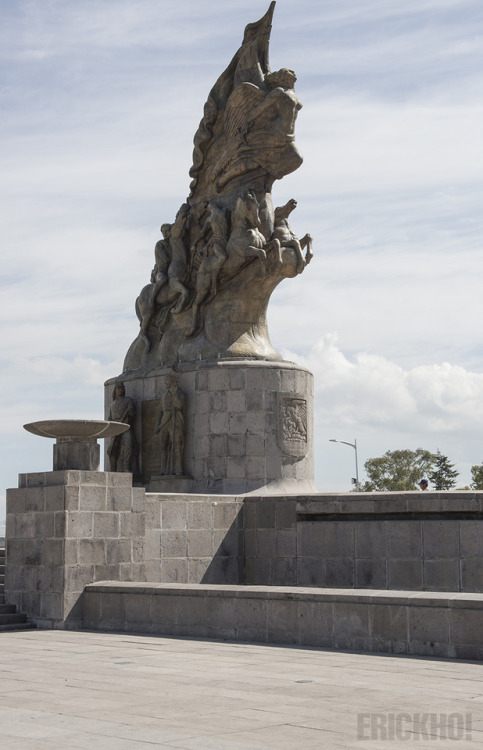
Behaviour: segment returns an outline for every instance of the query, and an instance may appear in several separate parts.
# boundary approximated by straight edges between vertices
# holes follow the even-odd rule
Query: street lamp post
[[[359,485],[358,465],[357,448],[357,442],[355,438],[353,443],[336,439],[329,439],[329,442],[333,442],[345,444],[355,449],[355,457],[356,479],[356,489],[358,492],[360,488]]]

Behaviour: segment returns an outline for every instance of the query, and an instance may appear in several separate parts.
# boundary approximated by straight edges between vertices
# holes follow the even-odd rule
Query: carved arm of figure
[[[159,412],[158,417],[154,431],[158,433],[169,423],[171,416],[171,412],[163,408],[163,404],[162,402]]]

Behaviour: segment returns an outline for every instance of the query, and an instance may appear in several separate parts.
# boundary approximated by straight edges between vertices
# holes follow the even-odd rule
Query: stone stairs
[[[28,621],[25,614],[18,613],[15,605],[9,605],[5,603],[4,587],[5,573],[5,548],[0,548],[0,632],[6,631],[30,629],[35,628],[35,624]]]

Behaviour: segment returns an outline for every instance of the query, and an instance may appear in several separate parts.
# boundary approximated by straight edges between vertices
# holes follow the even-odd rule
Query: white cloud
[[[464,429],[473,434],[480,430],[483,418],[483,374],[468,372],[464,368],[446,363],[419,366],[406,370],[382,356],[359,352],[350,360],[338,347],[336,334],[326,334],[312,349],[305,358],[287,353],[285,358],[296,359],[314,372],[317,396],[320,400],[323,421],[329,416],[347,426],[367,426],[371,428],[383,424],[390,426],[396,431],[410,432],[414,430],[416,417],[423,418],[416,428],[420,433],[432,438],[442,432],[452,432]]]
[[[361,464],[369,458],[381,455],[387,450],[423,447],[434,452],[439,448],[455,462],[461,474],[460,484],[470,483],[470,465],[481,463],[481,427],[483,420],[483,374],[471,372],[449,363],[422,365],[406,370],[382,356],[360,352],[349,358],[340,350],[336,334],[328,334],[317,342],[305,357],[284,350],[284,358],[296,361],[313,372],[315,380],[315,431],[319,469],[318,486],[326,489],[335,484],[345,457],[339,455],[334,465],[334,448],[327,444],[329,438],[334,437],[351,441],[355,435],[359,444]]]

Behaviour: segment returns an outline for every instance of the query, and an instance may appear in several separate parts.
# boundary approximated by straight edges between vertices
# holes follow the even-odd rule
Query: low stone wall
[[[158,583],[285,586],[418,591],[483,592],[483,492],[319,495],[297,496],[242,496],[145,493],[144,488],[132,487],[131,475],[105,472],[62,471],[20,475],[20,488],[7,491],[7,545],[5,592],[7,602],[15,605],[43,627],[73,627],[82,625],[81,596],[86,585],[105,580]]]
[[[298,499],[296,506],[297,522],[297,585],[408,590],[483,592],[483,492],[369,493],[342,495],[322,495]]]
[[[391,592],[282,587],[247,586],[97,583],[87,586],[84,595],[84,627],[90,629],[149,633],[163,635],[198,637],[404,654],[475,659],[483,659],[483,595]]]
[[[402,590],[483,592],[483,492],[435,492],[316,494],[300,497],[248,497],[243,503],[243,526],[245,530],[245,567],[247,584],[311,586],[345,588],[370,588]]]

